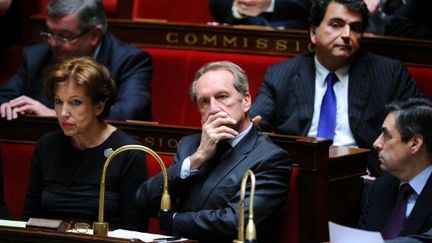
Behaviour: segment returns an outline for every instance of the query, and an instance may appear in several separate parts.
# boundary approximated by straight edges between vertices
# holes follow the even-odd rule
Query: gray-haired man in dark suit
[[[274,242],[277,228],[274,223],[286,199],[290,175],[291,165],[288,153],[271,142],[268,137],[260,133],[252,123],[249,116],[249,111],[251,100],[246,76],[241,68],[230,62],[224,61],[206,64],[197,72],[195,80],[191,86],[191,95],[201,115],[202,133],[185,137],[180,141],[173,164],[168,170],[169,190],[172,197],[177,204],[176,213],[166,214],[159,214],[159,222],[166,233],[198,240],[204,242],[231,242],[236,238],[238,223],[240,191],[240,184],[243,174],[249,169],[254,172],[256,179],[256,185],[254,201],[254,218],[258,233],[258,242]],[[156,216],[160,203],[162,184],[162,177],[161,173],[142,184],[137,192],[138,207]],[[249,205],[249,193],[244,204]]]

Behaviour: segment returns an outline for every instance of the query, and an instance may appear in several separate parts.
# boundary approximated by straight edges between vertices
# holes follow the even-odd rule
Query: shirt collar
[[[233,147],[235,147],[243,138],[251,129],[253,125],[251,121],[251,123],[250,126],[243,131],[234,138],[226,141],[229,143],[231,143],[229,144]]]
[[[315,54],[314,59],[316,71],[316,81],[317,79],[320,83],[321,81],[321,85],[326,86],[325,81],[325,79],[330,71],[327,69],[320,63]],[[348,80],[342,77],[347,77],[349,73],[349,65],[347,65],[334,71],[334,72],[338,78],[339,81]]]
[[[266,12],[268,12],[273,13],[275,8],[275,0],[271,0],[269,6],[265,11]]]
[[[424,187],[426,183],[432,172],[432,165],[431,165],[427,167],[421,172],[417,175],[411,180],[409,182],[410,185],[419,196]]]
[[[93,56],[93,59],[97,60],[97,57],[100,51],[101,45],[101,41],[100,41],[97,47],[94,52],[92,58]]]

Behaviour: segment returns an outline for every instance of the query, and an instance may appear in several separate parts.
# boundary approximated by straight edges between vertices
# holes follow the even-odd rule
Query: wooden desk
[[[138,243],[143,241],[136,239],[126,239],[110,237],[102,236],[97,236],[85,234],[71,233],[66,233],[54,231],[50,231],[27,228],[16,228],[12,227],[0,226],[0,242],[5,243],[25,243],[34,242],[57,243],[95,243],[93,242],[102,243]],[[196,241],[190,240],[186,240],[181,243],[196,243]]]
[[[136,239],[124,239],[109,237],[97,236],[82,234],[69,233],[65,233],[53,231],[46,231],[34,229],[24,228],[16,228],[10,227],[0,226],[0,242],[5,243],[25,243],[34,242],[57,243],[91,243],[95,242],[102,243],[133,243],[144,242]]]
[[[353,207],[361,195],[362,181],[360,177],[366,170],[366,157],[369,150],[338,147],[330,147],[331,141],[312,138],[269,134],[270,138],[277,144],[288,151],[293,159],[300,167],[300,179],[299,183],[300,201],[300,233],[302,242],[319,242],[328,241],[328,219],[337,222],[343,222],[344,218]],[[143,144],[162,154],[174,154],[178,143],[183,136],[200,132],[200,129],[187,127],[170,126],[142,123],[112,122],[110,123],[139,139]],[[0,120],[0,142],[34,143],[42,134],[59,128],[56,119],[29,117],[16,120],[11,122]]]

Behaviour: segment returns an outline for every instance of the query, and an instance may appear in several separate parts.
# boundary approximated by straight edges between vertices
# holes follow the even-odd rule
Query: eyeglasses
[[[72,41],[83,36],[88,33],[91,28],[88,29],[74,36],[70,37],[66,37],[49,32],[44,32],[46,31],[40,32],[41,37],[46,41],[54,40],[58,43],[65,44],[67,44]]]
[[[82,223],[76,222],[78,223],[72,222],[68,222],[70,223],[66,223],[66,228],[65,226],[66,231],[71,232],[81,233],[83,234],[88,233],[89,229],[90,229],[90,225],[87,223]]]

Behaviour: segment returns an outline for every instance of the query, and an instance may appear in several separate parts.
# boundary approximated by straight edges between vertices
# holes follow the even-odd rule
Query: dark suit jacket
[[[348,96],[349,124],[355,140],[359,147],[368,148],[374,151],[372,144],[381,132],[381,127],[386,115],[385,106],[393,100],[406,98],[418,94],[418,90],[414,81],[406,69],[400,62],[384,57],[371,54],[359,53],[356,59],[350,66]],[[314,110],[315,74],[314,53],[309,53],[269,67],[267,71],[255,101],[251,109],[251,118],[259,114],[263,118],[259,125],[264,131],[272,131],[293,135],[306,136],[310,128]],[[369,169],[374,176],[380,174],[379,165],[376,153],[371,153],[369,160]]]
[[[249,17],[242,19],[235,18],[232,14],[232,10],[233,0],[210,0],[210,9],[215,20],[221,23],[253,25],[263,25],[278,28],[278,27],[289,28],[306,29],[309,27],[308,20],[309,10],[312,4],[312,0],[276,0],[274,11],[273,13],[262,13],[261,15],[254,17]]]
[[[97,61],[105,65],[110,71],[117,85],[117,97],[110,111],[108,119],[119,120],[134,119],[147,120],[151,120],[151,101],[150,82],[152,71],[152,65],[150,56],[146,53],[139,49],[120,41],[110,33],[106,33],[102,39],[101,43],[101,47],[97,56]],[[45,91],[43,85],[43,72],[45,68],[53,62],[53,58],[52,53],[47,43],[41,43],[24,49],[22,59],[22,63],[16,74],[6,83],[0,85],[0,104],[8,101],[21,95],[26,95],[41,102],[52,109],[54,103],[46,97]]]
[[[238,216],[241,178],[247,169],[251,169],[255,173],[256,181],[254,204],[254,220],[257,227],[257,237],[264,237],[258,242],[271,242],[271,237],[276,235],[273,231],[277,230],[275,219],[282,207],[286,198],[289,184],[291,165],[288,153],[272,143],[269,138],[259,133],[254,127],[220,162],[215,164],[210,161],[195,174],[186,179],[180,179],[182,161],[195,152],[200,142],[200,135],[185,136],[180,143],[172,166],[168,169],[169,179],[169,189],[172,200],[178,203],[177,213],[174,218],[174,234],[206,242],[230,242],[237,237],[237,222]],[[142,184],[137,192],[137,202],[139,208],[155,213],[159,209],[161,195],[162,177],[160,173]],[[247,215],[249,198],[248,193],[245,202],[245,215]],[[212,164],[216,166],[207,173],[205,167]]]
[[[382,231],[389,216],[390,215],[397,197],[400,181],[395,177],[389,174],[385,174],[376,180],[372,186],[360,220],[360,228],[372,231]],[[400,236],[405,236],[415,234],[420,234],[426,231],[432,227],[432,176],[429,176],[429,178],[417,200],[411,213],[407,219],[404,228],[400,234]]]

